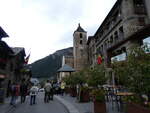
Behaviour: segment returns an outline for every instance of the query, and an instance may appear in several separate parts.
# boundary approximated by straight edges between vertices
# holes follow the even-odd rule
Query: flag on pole
[[[25,59],[25,64],[29,64],[28,63],[30,57],[30,53]]]
[[[97,60],[97,64],[101,64],[102,63],[102,59],[101,55],[98,55]]]

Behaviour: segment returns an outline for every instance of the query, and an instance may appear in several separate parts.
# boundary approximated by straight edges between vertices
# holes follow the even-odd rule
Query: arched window
[[[80,38],[82,38],[83,37],[81,32],[80,34]]]
[[[80,44],[82,45],[82,40],[80,40]]]
[[[143,0],[133,0],[135,5],[139,6],[144,5],[144,4]]]
[[[135,15],[136,14],[146,14],[146,12],[144,2],[143,0],[133,0],[134,4]]]

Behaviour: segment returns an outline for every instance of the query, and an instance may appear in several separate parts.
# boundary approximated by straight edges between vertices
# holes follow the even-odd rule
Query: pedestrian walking
[[[50,98],[48,99],[53,100],[54,90],[54,85],[52,81],[51,83],[51,88],[49,94]]]
[[[23,79],[21,84],[20,87],[20,93],[21,99],[21,103],[24,103],[26,99],[26,97],[28,90],[27,84],[26,84],[24,79]]]
[[[36,97],[38,93],[38,87],[33,84],[32,85],[32,86],[30,90],[30,105],[32,105],[36,103]]]
[[[63,82],[61,82],[61,95],[63,96],[65,88],[65,83]]]
[[[13,82],[13,84],[11,86],[11,96],[10,105],[13,105],[15,108],[17,97],[18,99],[19,93],[19,85],[17,83]]]
[[[61,92],[60,83],[56,83],[55,90],[57,95],[60,94],[61,94]]]
[[[48,79],[44,87],[45,91],[44,101],[45,103],[49,102],[50,98],[50,92],[52,88],[52,86],[49,80]]]

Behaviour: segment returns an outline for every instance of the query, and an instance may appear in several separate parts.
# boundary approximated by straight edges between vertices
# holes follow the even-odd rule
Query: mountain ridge
[[[29,65],[31,68],[32,73],[32,77],[41,78],[45,78],[56,77],[57,71],[62,65],[62,57],[65,56],[73,56],[73,47],[69,47],[67,48],[63,48],[65,49],[58,50],[52,54],[49,55],[41,59],[36,61]]]

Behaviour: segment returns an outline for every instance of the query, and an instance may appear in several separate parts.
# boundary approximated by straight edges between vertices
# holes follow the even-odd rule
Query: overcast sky
[[[9,38],[2,40],[5,40],[9,46],[14,47],[24,47],[26,51],[27,56],[31,50],[31,55],[29,61],[29,63],[31,63],[46,56],[53,53],[58,50],[73,46],[73,32],[77,29],[78,25],[79,22],[83,29],[87,31],[88,35],[94,35],[94,34],[116,1],[117,0],[0,0],[0,25],[6,32],[9,36]]]

